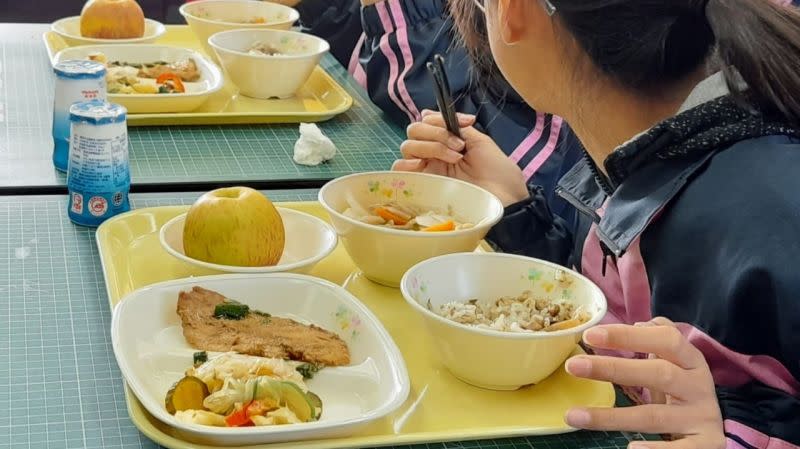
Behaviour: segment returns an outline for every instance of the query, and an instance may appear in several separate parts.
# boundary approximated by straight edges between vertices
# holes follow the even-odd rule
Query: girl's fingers
[[[687,371],[670,362],[660,359],[626,359],[613,357],[595,356],[576,356],[567,361],[566,370],[571,374],[577,377],[605,381],[624,386],[642,387],[661,392],[683,399],[689,399],[701,394],[697,384]]]
[[[692,416],[688,416],[680,407],[665,405],[642,405],[633,407],[611,408],[574,408],[568,411],[565,417],[565,422],[572,427],[587,430],[612,431],[622,431],[655,434],[688,434],[695,423]]]
[[[427,165],[423,171],[424,173],[440,175],[441,176],[451,176],[451,168],[455,166],[452,164],[448,164],[438,160],[427,160]]]
[[[434,113],[436,114],[432,114],[425,116],[423,116],[422,123],[442,128],[445,128],[446,126],[443,116],[439,113]]]
[[[455,151],[459,151],[463,150],[465,146],[465,142],[452,134],[445,128],[418,122],[410,125],[407,129],[407,135],[409,140],[426,141],[438,142]]]
[[[421,116],[424,118],[431,115],[440,114],[436,111],[435,111],[428,109],[423,109],[421,112]]]
[[[675,326],[675,323],[668,319],[669,318],[661,317],[655,317],[657,318],[653,318],[650,322],[654,324],[654,325],[663,326]]]
[[[649,403],[658,404],[666,404],[666,395],[664,392],[654,389],[649,389],[650,399]],[[649,354],[648,357],[651,360],[655,360],[659,358],[653,354]]]
[[[394,171],[419,172],[423,171],[427,165],[426,161],[418,159],[401,159],[394,162],[391,169]]]
[[[640,326],[618,325],[604,325],[587,330],[584,334],[583,338],[586,343],[596,348],[652,354],[675,364],[684,369],[694,369],[706,363],[702,355],[681,333],[675,326]]]
[[[422,122],[428,124],[439,127],[446,127],[446,126],[442,113],[427,111],[423,111],[422,116]],[[468,127],[474,125],[476,122],[476,118],[474,115],[457,113],[456,116],[460,127]]]
[[[463,159],[463,155],[456,151],[452,150],[438,142],[426,141],[415,141],[409,140],[402,143],[400,150],[404,159],[434,159],[451,164],[456,163]]]

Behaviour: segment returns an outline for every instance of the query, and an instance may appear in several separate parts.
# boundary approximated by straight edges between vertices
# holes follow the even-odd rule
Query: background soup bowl
[[[263,1],[245,0],[202,0],[186,3],[179,8],[179,12],[184,18],[192,31],[202,44],[205,51],[210,57],[215,58],[214,52],[207,40],[213,35],[220,32],[237,29],[257,30],[262,29],[271,29],[288,30],[299,18],[299,13],[293,8],[275,3]],[[265,19],[264,23],[245,23],[255,18],[261,18]]]
[[[597,286],[581,275],[556,264],[516,255],[493,253],[467,253],[442,256],[425,261],[411,268],[402,279],[401,288],[405,300],[420,316],[441,358],[441,362],[454,375],[463,381],[478,387],[496,390],[514,390],[526,385],[539,383],[560,367],[574,350],[584,331],[600,322],[605,315],[607,307],[605,296]],[[535,298],[545,298],[557,302],[568,301],[590,313],[591,318],[580,326],[562,331],[518,333],[483,329],[460,324],[445,318],[429,310],[428,301],[435,311],[446,302],[476,299],[489,302],[504,296],[517,296],[527,290],[531,291]]]
[[[327,41],[308,34],[290,31],[276,30],[235,30],[218,33],[212,36],[209,41],[226,73],[239,89],[241,94],[253,98],[263,99],[291,97],[304,85],[323,56],[330,49]],[[275,55],[256,55],[248,54],[248,50],[256,43],[266,44],[281,52]]]
[[[371,281],[397,288],[404,273],[410,268],[421,261],[445,254],[474,251],[493,225],[502,218],[504,207],[495,196],[480,187],[450,178],[425,174],[404,172],[373,172],[350,175],[336,179],[323,186],[319,194],[319,201],[331,216],[332,223],[354,263]],[[445,232],[415,232],[372,225],[347,217],[342,213],[348,208],[347,197],[348,192],[364,207],[395,200],[444,212],[451,207],[457,220],[474,224],[474,228]]]

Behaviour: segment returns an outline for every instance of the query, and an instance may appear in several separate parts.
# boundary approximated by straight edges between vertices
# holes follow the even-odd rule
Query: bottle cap
[[[101,63],[89,60],[68,60],[59,63],[54,67],[54,71],[58,76],[71,79],[94,79],[104,77],[106,74],[106,67]]]
[[[126,108],[118,104],[110,103],[100,100],[92,100],[75,103],[69,108],[70,120],[73,123],[87,123],[97,125],[109,124],[125,122],[127,113]]]

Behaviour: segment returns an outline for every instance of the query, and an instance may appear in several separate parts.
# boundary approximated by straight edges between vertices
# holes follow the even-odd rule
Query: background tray
[[[408,401],[398,412],[366,429],[360,434],[347,439],[283,444],[280,448],[357,448],[361,447],[563,433],[572,430],[563,423],[563,413],[573,405],[609,406],[614,404],[614,390],[610,384],[578,380],[561,370],[539,385],[514,392],[495,392],[474,388],[455,379],[437,361],[417,316],[407,307],[398,290],[382,287],[367,280],[355,268],[341,245],[333,254],[318,265],[313,274],[343,285],[366,304],[382,321],[402,351],[412,380],[412,392]],[[164,280],[215,273],[192,267],[173,258],[160,248],[157,232],[163,223],[186,210],[185,205],[138,210],[109,222],[98,230],[97,239],[111,308],[126,294],[138,288]],[[141,431],[158,443],[171,448],[203,448],[176,438],[173,430],[149,416],[135,397],[128,391],[126,397],[131,418]],[[282,206],[301,210],[328,220],[327,215],[317,203],[287,203]],[[484,410],[474,410],[474,403],[484,404]]]
[[[293,147],[299,135],[297,124],[129,127],[131,173],[134,190],[147,186],[147,191],[207,190],[217,185],[234,183],[249,185],[256,182],[275,188],[317,186],[327,180],[357,172],[388,169],[399,154],[398,149],[405,136],[405,130],[392,122],[369,99],[367,94],[330,54],[320,64],[354,99],[354,106],[334,119],[318,124],[338,147],[339,153],[331,162],[314,167],[299,166],[292,161]],[[0,156],[0,192],[7,194],[66,194],[66,176],[53,168],[51,125],[53,103],[54,75],[42,38],[49,24],[1,24],[0,29]],[[181,183],[179,190],[169,187]]]
[[[281,100],[259,100],[238,95],[238,89],[225,77],[223,88],[210,96],[204,104],[194,111],[182,113],[132,114],[128,115],[128,124],[132,126],[226,124],[282,123],[315,122],[327,120],[348,110],[353,105],[353,98],[328,73],[318,66],[302,89],[293,98]],[[167,26],[167,33],[156,44],[188,48],[204,53],[193,33],[185,26]],[[44,43],[51,61],[57,52],[67,47],[66,42],[55,33],[49,31],[44,34]]]

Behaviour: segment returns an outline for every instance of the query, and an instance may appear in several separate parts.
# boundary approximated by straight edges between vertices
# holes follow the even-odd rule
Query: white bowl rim
[[[289,13],[289,18],[285,20],[255,24],[228,22],[203,18],[197,16],[188,12],[188,9],[194,6],[205,4],[218,3],[241,4],[248,4],[254,2],[251,0],[197,0],[190,2],[186,2],[179,7],[179,12],[184,18],[189,17],[200,22],[217,25],[230,25],[239,27],[243,29],[255,29],[288,23],[293,23],[300,19],[299,11],[291,7],[277,3],[268,2],[264,2],[279,9],[283,9]]]
[[[328,289],[350,301],[349,305],[371,321],[377,324],[377,331],[386,343],[390,358],[398,368],[396,373],[401,389],[392,401],[384,404],[367,414],[341,421],[321,421],[293,424],[292,428],[336,429],[378,419],[396,410],[407,400],[410,393],[411,384],[407,366],[399,348],[381,320],[365,305],[357,297],[341,286],[327,280],[308,275],[291,273],[239,273],[191,277],[166,281],[142,287],[129,293],[122,298],[112,312],[111,332],[114,336],[119,325],[119,316],[123,313],[127,298],[142,291],[152,291],[184,284],[200,285],[205,281],[263,278],[304,282]],[[175,420],[164,423],[197,435],[214,436],[233,434],[249,436],[272,432],[277,426],[236,428],[207,426],[195,424],[186,424]],[[119,348],[117,339],[112,338],[112,348],[123,375],[127,380],[129,371],[127,359],[117,356]],[[138,389],[138,382],[129,383],[137,397],[145,397],[144,393]],[[159,421],[163,421],[156,416]]]
[[[194,59],[202,60],[205,64],[214,74],[214,80],[209,89],[198,92],[186,93],[176,93],[160,94],[156,97],[166,99],[176,97],[184,98],[189,97],[207,96],[221,90],[224,85],[224,76],[220,68],[209,60],[206,56],[194,50],[186,48],[169,45],[138,43],[126,43],[113,45],[116,48],[128,48],[143,49],[148,47],[182,51],[189,54]],[[54,55],[53,60],[57,61],[62,53],[74,50],[94,47],[107,46],[112,44],[90,44],[68,47],[61,50]],[[108,94],[109,97],[114,97],[135,99],[144,98],[154,98],[153,94],[144,94],[136,93],[134,94]]]
[[[212,35],[208,38],[208,44],[216,50],[246,58],[266,60],[279,60],[306,59],[326,53],[330,50],[330,45],[326,40],[310,34],[289,30],[263,29],[252,30],[250,29],[235,29],[218,32]],[[322,44],[321,49],[310,53],[292,54],[264,55],[252,55],[248,53],[224,47],[215,42],[214,39],[220,36],[230,34],[246,34],[253,36],[255,33],[293,35],[301,36],[312,40]],[[211,1],[219,1],[217,0],[208,0]]]
[[[338,235],[330,224],[310,214],[292,209],[280,207],[276,207],[280,214],[287,213],[303,217],[312,221],[332,237],[331,242],[318,254],[311,258],[306,258],[290,264],[258,267],[244,267],[216,264],[195,259],[181,253],[166,243],[166,231],[178,221],[185,218],[188,212],[180,214],[162,225],[159,231],[159,240],[162,247],[171,255],[187,263],[222,272],[240,274],[262,274],[287,272],[293,270],[316,264],[329,255],[335,250],[338,244]]]
[[[453,178],[425,173],[394,171],[373,171],[352,174],[333,179],[327,183],[319,190],[318,197],[319,202],[327,212],[361,228],[372,229],[377,229],[393,235],[411,236],[421,238],[446,238],[473,233],[474,231],[492,227],[500,221],[504,214],[504,208],[500,200],[493,194],[487,190],[473,184]],[[417,232],[387,228],[362,222],[346,216],[328,205],[324,199],[324,195],[334,183],[352,178],[380,175],[386,175],[391,173],[401,176],[423,177],[439,179],[444,179],[464,185],[489,195],[491,202],[497,206],[499,212],[494,216],[489,216],[477,223],[473,228],[443,232]]]
[[[149,22],[155,31],[154,33],[137,38],[116,39],[98,38],[86,37],[79,35],[71,34],[62,29],[61,25],[68,22],[80,20],[80,16],[71,16],[56,20],[51,25],[51,30],[57,34],[70,38],[83,40],[87,42],[93,42],[89,45],[111,44],[115,43],[122,44],[133,44],[142,43],[143,40],[150,40],[159,38],[166,33],[166,27],[160,22],[149,18],[145,18],[145,23]]]
[[[408,269],[400,281],[400,289],[403,297],[410,306],[423,314],[451,327],[464,331],[489,337],[513,340],[531,340],[548,339],[564,335],[581,334],[587,329],[596,325],[604,318],[607,312],[607,299],[601,289],[593,282],[578,272],[554,263],[530,257],[506,253],[455,253],[434,257],[421,262]],[[434,264],[444,259],[453,259],[461,257],[502,258],[513,259],[547,266],[551,268],[569,271],[573,275],[589,285],[590,289],[595,291],[601,300],[598,304],[599,309],[589,321],[573,328],[550,332],[510,332],[479,328],[466,325],[450,320],[431,311],[412,298],[407,285],[415,271],[425,266]]]

